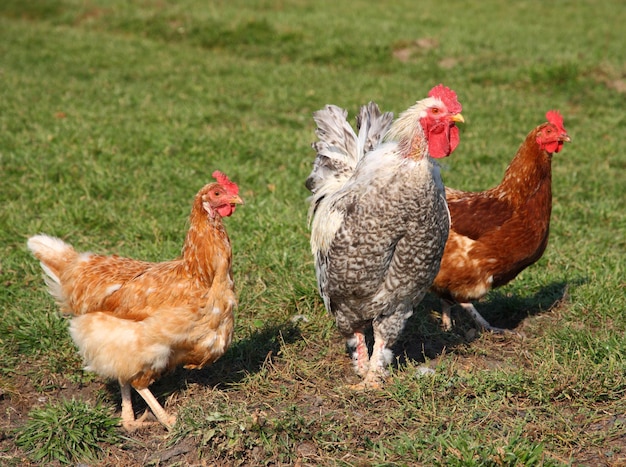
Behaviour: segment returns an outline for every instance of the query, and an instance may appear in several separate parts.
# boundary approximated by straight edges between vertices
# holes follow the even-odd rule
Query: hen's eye
[[[433,108],[432,111],[433,114],[437,114],[439,113],[439,109],[437,108]]]
[[[220,192],[219,191],[215,191],[214,194],[215,196],[219,196],[220,194]]]

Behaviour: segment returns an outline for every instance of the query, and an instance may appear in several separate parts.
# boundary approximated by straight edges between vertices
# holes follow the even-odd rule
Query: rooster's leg
[[[356,331],[348,343],[349,347],[356,347],[352,355],[352,359],[355,371],[359,376],[363,377],[367,374],[370,363],[369,360],[369,356],[364,333],[361,331]]]
[[[169,415],[157,400],[148,388],[135,388],[138,393],[145,401],[148,405],[159,422],[165,426],[170,431],[176,420],[175,416]]]
[[[374,345],[370,361],[369,370],[361,384],[365,388],[370,388],[377,389],[381,387],[384,380],[389,374],[386,367],[390,364],[393,356],[391,351],[386,346],[385,340],[377,333],[375,328],[374,337]]]
[[[364,389],[366,388],[377,389],[381,388],[387,372],[382,361],[381,347],[384,347],[384,343],[379,343],[374,343],[374,348],[370,362],[370,367],[363,381],[358,385]],[[379,349],[377,349],[377,344],[378,344]]]
[[[509,332],[508,330],[500,328],[495,327],[489,324],[480,314],[473,305],[474,304],[467,302],[469,303],[459,303],[470,315],[474,320],[483,330],[492,332],[498,334]]]

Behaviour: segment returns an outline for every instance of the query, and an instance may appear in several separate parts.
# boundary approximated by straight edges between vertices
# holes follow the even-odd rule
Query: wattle
[[[460,141],[459,128],[453,125],[450,129],[449,142],[450,140],[450,150],[449,154],[453,152],[456,148],[458,145]]]
[[[557,153],[561,150],[563,146],[563,142],[558,141],[555,141],[547,143],[544,146],[545,150],[549,153]]]
[[[234,205],[226,204],[228,205],[219,206],[216,210],[220,215],[222,217],[227,217],[231,215],[235,211],[235,207]]]
[[[437,125],[429,132],[428,142],[429,152],[430,156],[434,158],[441,158],[446,157],[455,149],[459,142],[458,128],[454,127],[451,128],[447,126]]]

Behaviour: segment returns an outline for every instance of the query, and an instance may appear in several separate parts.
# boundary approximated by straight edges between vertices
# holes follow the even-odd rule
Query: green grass
[[[34,409],[29,412],[29,420],[24,427],[21,427],[15,441],[16,445],[24,449],[34,461],[58,461],[65,465],[81,460],[96,461],[102,454],[101,444],[114,444],[120,438],[115,428],[116,421],[111,414],[111,409],[100,404],[94,407],[82,401],[77,401],[72,399],[50,404],[43,407]]]
[[[239,299],[235,339],[227,354],[210,369],[197,372],[180,370],[156,383],[153,390],[180,418],[172,435],[156,429],[135,438],[93,438],[104,464],[146,465],[303,463],[334,465],[618,465],[626,460],[626,319],[625,315],[626,197],[626,43],[623,37],[626,10],[620,0],[568,2],[441,1],[409,2],[252,1],[148,1],[4,0],[0,7],[0,409],[4,411],[0,452],[4,465],[23,465],[29,455],[60,459],[72,449],[59,444],[46,453],[15,441],[29,433],[55,430],[54,418],[37,415],[62,406],[82,423],[106,423],[108,414],[90,415],[75,404],[48,407],[41,400],[80,400],[119,405],[118,387],[83,372],[66,328],[44,286],[38,264],[24,248],[28,236],[41,232],[62,237],[79,248],[157,261],[175,257],[180,252],[192,197],[218,168],[238,183],[246,204],[225,222],[234,247],[234,271]],[[359,106],[371,100],[398,114],[440,81],[457,90],[465,118],[458,150],[441,164],[447,185],[480,191],[498,183],[521,141],[552,107],[560,110],[573,141],[554,157],[552,237],[544,257],[507,286],[476,305],[487,320],[516,323],[526,339],[473,335],[470,321],[457,310],[457,328],[450,334],[438,330],[438,301],[428,296],[410,322],[398,352],[402,360],[384,391],[356,395],[345,386],[354,382],[342,341],[317,295],[306,221],[306,179],[314,154],[312,112],[330,102],[349,109],[352,119]],[[436,369],[433,376],[417,377],[420,364]],[[290,322],[294,315],[306,315],[307,321]]]

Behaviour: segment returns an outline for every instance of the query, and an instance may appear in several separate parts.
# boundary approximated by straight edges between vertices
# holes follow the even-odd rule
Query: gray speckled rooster
[[[380,387],[393,356],[390,349],[401,333],[416,304],[420,302],[438,272],[449,229],[449,221],[443,185],[435,158],[447,157],[460,142],[456,122],[464,122],[455,92],[439,84],[429,92],[429,96],[408,109],[392,124],[393,114],[381,112],[374,102],[362,107],[357,120],[358,136],[346,120],[347,111],[332,105],[314,113],[318,141],[312,144],[317,153],[313,169],[306,182],[307,188],[313,193],[310,199],[311,242],[320,294],[328,311],[334,316],[339,330],[354,350],[353,359],[356,372],[364,378],[357,388]],[[367,326],[373,326],[374,348],[370,359],[364,333]]]

